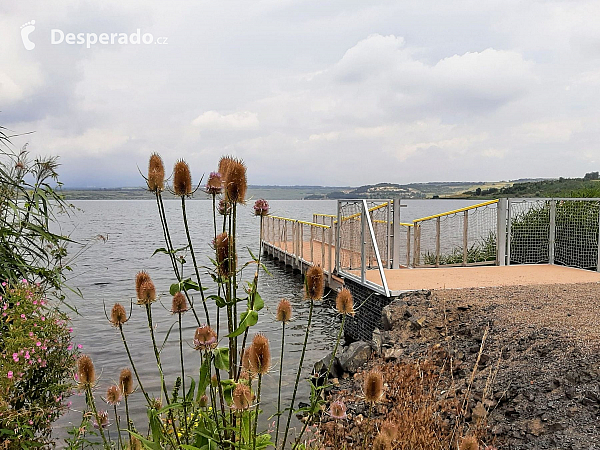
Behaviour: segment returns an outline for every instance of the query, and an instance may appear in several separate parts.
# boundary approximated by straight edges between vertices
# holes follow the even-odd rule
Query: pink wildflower
[[[12,379],[13,377],[13,371],[8,371],[7,375],[8,379]]]

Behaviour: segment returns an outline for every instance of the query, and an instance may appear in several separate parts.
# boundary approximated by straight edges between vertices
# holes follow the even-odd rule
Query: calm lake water
[[[162,343],[170,327],[177,319],[169,313],[170,305],[169,285],[175,281],[168,257],[162,254],[152,255],[155,249],[164,246],[162,230],[155,202],[146,200],[124,201],[72,201],[80,210],[71,217],[61,219],[61,232],[82,243],[90,242],[98,235],[103,235],[107,241],[98,240],[76,258],[69,284],[81,290],[83,298],[71,295],[68,300],[79,310],[79,315],[73,317],[73,339],[93,360],[100,379],[97,390],[98,402],[100,406],[107,387],[118,379],[121,368],[130,366],[118,331],[111,327],[104,314],[104,303],[108,312],[116,301],[128,306],[135,296],[134,279],[138,271],[147,270],[154,281],[161,299],[152,306],[157,342]],[[281,325],[273,319],[280,298],[290,299],[294,309],[294,321],[287,327],[283,379],[283,404],[288,405],[291,398],[295,372],[300,356],[308,312],[308,304],[302,297],[302,280],[270,261],[264,261],[271,275],[261,273],[259,292],[266,303],[258,324],[251,329],[250,337],[260,331],[270,339],[274,366],[279,364]],[[134,305],[131,319],[124,327],[127,340],[146,389],[158,396],[160,390],[158,372],[155,363],[144,308]],[[303,373],[308,375],[314,363],[332,349],[339,325],[335,312],[324,305],[316,305]],[[193,200],[186,203],[193,242],[199,265],[210,267],[211,243],[213,237],[212,202],[205,200]],[[283,201],[270,201],[271,213],[275,215],[310,220],[313,213],[336,213],[336,201]],[[477,203],[463,200],[406,200],[407,207],[401,210],[403,222]],[[239,208],[239,260],[248,260],[246,247],[258,253],[259,219],[252,215],[252,206]],[[190,311],[183,318],[184,355],[186,372],[198,378],[199,354],[190,347],[197,324]],[[172,385],[179,373],[179,345],[175,327],[161,354],[168,386]],[[164,201],[173,241],[176,248],[186,245],[179,200]],[[72,410],[55,424],[56,436],[65,437],[68,426],[78,425],[84,404],[83,396],[72,396]],[[264,378],[262,401],[267,417],[276,411],[278,373],[274,372]],[[141,392],[131,396],[130,405],[134,420],[143,432],[147,420]],[[302,380],[298,396],[299,401],[307,401],[308,383]],[[208,295],[215,293],[215,289],[204,269],[203,284],[210,288]],[[201,319],[205,313],[197,296],[197,313]],[[242,277],[248,281],[253,275],[253,270],[247,270]],[[216,308],[208,302],[211,318],[216,316]],[[187,274],[192,269],[188,263]]]

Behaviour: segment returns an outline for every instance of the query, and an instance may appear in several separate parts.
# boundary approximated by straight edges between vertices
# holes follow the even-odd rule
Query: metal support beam
[[[439,267],[440,260],[441,244],[441,221],[440,223],[441,218],[437,216],[436,223],[436,262],[434,266]]]
[[[335,250],[335,265],[336,273],[339,273],[341,270],[340,264],[341,244],[341,238],[340,234],[341,224],[341,202],[339,199],[337,202],[337,223],[335,231],[335,243],[336,241]]]
[[[556,200],[550,200],[549,223],[549,243],[548,241],[549,249],[548,247],[549,253],[549,264],[552,265],[554,264],[555,254],[555,245],[556,223]]]
[[[377,245],[377,239],[375,239],[375,232],[373,229],[373,224],[369,215],[369,209],[367,205],[367,201],[363,199],[363,213],[365,216],[371,237],[371,241],[373,242],[373,251],[377,259],[377,266],[379,269],[379,275],[381,278],[381,283],[383,287],[386,297],[390,297],[390,291],[388,287],[387,280],[385,276],[385,270],[381,262],[381,256],[379,253],[379,248]],[[363,223],[362,227],[363,231],[365,229],[365,225]],[[364,267],[364,259],[363,261],[363,269]]]
[[[361,219],[361,282],[364,284],[366,280],[366,254],[365,250],[366,242],[365,243],[366,236],[366,232],[365,227],[367,219],[368,213],[368,208],[364,199],[362,204]]]
[[[507,198],[500,198],[497,207],[497,230],[496,234],[497,238],[497,252],[496,250],[497,257],[496,264],[502,266],[507,265],[506,256],[507,230],[507,216],[508,202]]]
[[[393,260],[392,268],[396,269],[400,268],[400,246],[401,212],[401,199],[396,197],[393,201],[393,243],[392,261]],[[409,261],[407,261],[408,266]]]

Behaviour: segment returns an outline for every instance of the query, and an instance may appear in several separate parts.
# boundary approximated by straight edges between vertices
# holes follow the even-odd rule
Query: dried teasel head
[[[229,166],[225,175],[224,185],[225,197],[230,203],[236,203],[241,204],[245,203],[245,199],[247,190],[247,184],[246,167],[242,161],[237,159],[233,159]]]
[[[354,308],[353,296],[347,288],[342,288],[337,295],[336,300],[336,307],[337,311],[341,314],[352,315],[353,317],[355,313]]]
[[[237,410],[246,410],[249,408],[252,401],[252,394],[250,388],[246,384],[240,383],[236,385],[232,395],[234,406]]]
[[[211,195],[216,195],[220,194],[223,190],[223,183],[222,176],[220,172],[211,172],[208,179],[206,186],[206,192]]]
[[[380,430],[380,434],[387,438],[390,442],[395,440],[397,438],[398,432],[398,426],[392,422],[390,421],[385,421],[381,426]]]
[[[372,450],[390,450],[391,448],[391,444],[389,440],[384,435],[380,434],[374,439],[372,446]]]
[[[128,319],[127,314],[124,307],[120,303],[115,303],[111,311],[110,320],[111,324],[116,327],[122,326]]]
[[[382,372],[376,369],[373,369],[366,374],[364,381],[364,389],[365,400],[369,402],[376,402],[380,400],[383,394],[383,377]]]
[[[202,351],[209,350],[215,348],[217,344],[217,335],[211,327],[207,325],[202,326],[197,328],[195,332],[193,343],[194,343],[194,349]]]
[[[133,378],[131,370],[127,368],[121,370],[119,378],[119,386],[121,391],[123,395],[128,396],[133,393]]]
[[[221,175],[223,182],[225,182],[229,170],[235,160],[236,159],[231,156],[224,156],[219,160],[218,171]]]
[[[206,394],[205,394],[201,396],[199,400],[199,406],[203,408],[207,406],[208,404],[208,398]]]
[[[254,338],[251,346],[248,351],[249,355],[249,360],[250,370],[255,373],[261,375],[268,373],[271,363],[271,354],[268,339],[263,334],[257,333]]]
[[[269,213],[269,206],[268,202],[264,199],[257,199],[254,205],[254,215],[257,216],[267,216]]]
[[[219,274],[226,277],[230,275],[230,259],[229,261],[230,247],[229,236],[227,232],[224,232],[218,235],[217,235],[213,242],[216,254],[217,269]]]
[[[460,444],[459,449],[460,450],[479,450],[479,444],[477,439],[473,436],[466,436],[468,437],[463,438]]]
[[[141,293],[141,287],[144,282],[150,280],[150,278],[149,274],[145,271],[141,271],[136,274],[135,284],[136,290],[136,296],[139,300],[140,299]]]
[[[181,292],[177,292],[172,299],[172,307],[171,312],[174,314],[179,314],[184,313],[188,310],[188,306],[187,301],[185,295]]]
[[[324,275],[323,270],[319,265],[315,265],[310,267],[307,271],[305,275],[305,294],[306,298],[314,300],[319,300],[323,297],[324,289]]]
[[[83,355],[78,358],[77,362],[78,380],[82,385],[87,386],[94,384],[96,380],[95,368],[91,359],[88,355]]]
[[[147,181],[148,189],[152,192],[160,192],[164,190],[164,185],[165,173],[163,161],[161,157],[157,153],[153,153],[149,159],[148,176]]]
[[[218,207],[218,212],[221,216],[225,216],[231,213],[231,205],[227,200],[223,199],[222,198],[219,202]]]
[[[97,429],[101,427],[101,428],[105,428],[110,425],[109,424],[109,419],[108,412],[106,411],[98,411],[96,420],[94,420],[93,427]]]
[[[285,299],[281,299],[278,305],[276,316],[276,320],[281,322],[286,323],[290,321],[292,316],[292,307],[290,302]]]
[[[114,406],[118,405],[120,403],[121,399],[121,391],[118,385],[111,385],[107,390],[106,396],[106,400],[109,405]]]
[[[347,417],[345,404],[342,401],[338,400],[333,402],[332,402],[330,406],[330,411],[329,413],[332,418],[337,419],[344,419]]]
[[[242,374],[245,374],[248,380],[252,380],[255,374],[254,373],[251,367],[250,359],[250,355],[253,350],[251,345],[246,349],[245,350],[242,355],[242,365],[243,369]]]
[[[193,190],[191,174],[188,164],[184,160],[180,160],[174,165],[173,182],[173,190],[175,194],[181,197],[191,195]]]

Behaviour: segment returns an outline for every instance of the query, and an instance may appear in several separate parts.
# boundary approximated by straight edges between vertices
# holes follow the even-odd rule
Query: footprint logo
[[[35,30],[35,20],[31,20],[31,21],[26,23],[21,26],[21,35],[24,46],[26,50],[32,50],[35,48],[35,44],[29,38],[30,34]]]

